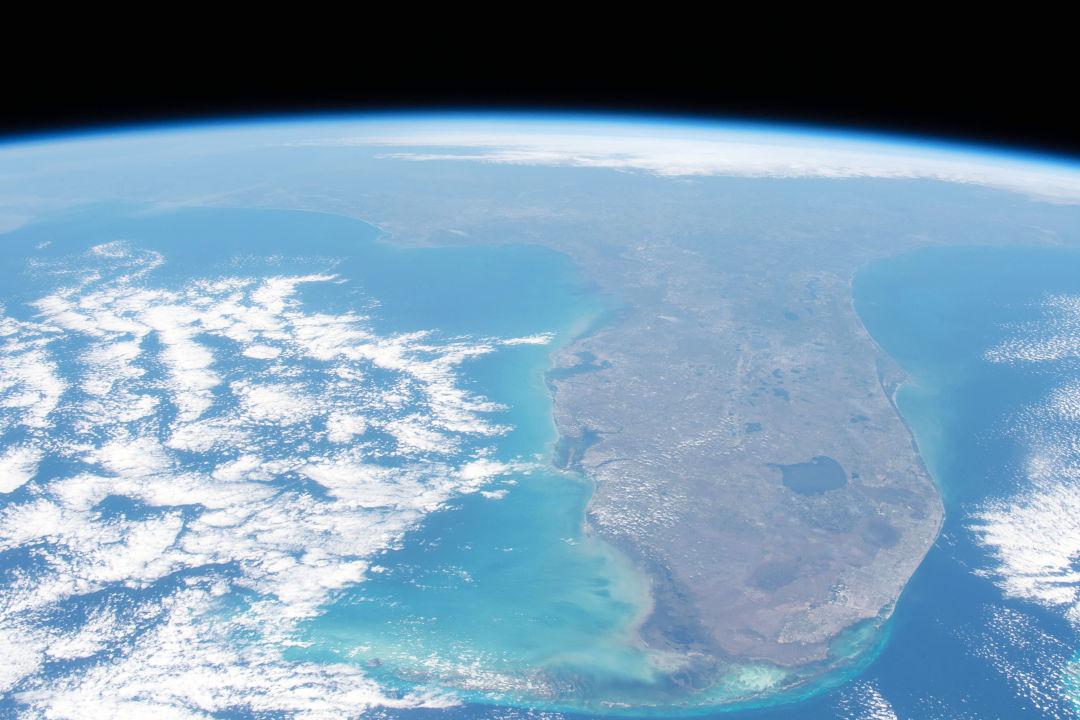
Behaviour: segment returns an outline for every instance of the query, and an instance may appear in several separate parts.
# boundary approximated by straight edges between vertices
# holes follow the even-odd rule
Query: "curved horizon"
[[[586,124],[676,128],[696,128],[701,130],[762,133],[888,145],[908,145],[922,148],[982,155],[990,154],[1007,156],[1018,160],[1068,166],[1080,172],[1080,156],[1061,151],[1042,149],[1030,144],[986,141],[956,134],[897,130],[871,124],[821,122],[796,118],[786,119],[684,112],[599,110],[566,108],[510,109],[471,107],[452,109],[437,107],[416,107],[373,110],[322,110],[267,112],[257,111],[80,123],[76,121],[63,127],[0,133],[0,149],[66,140],[74,141],[151,133],[219,130],[237,127],[364,122],[435,120],[475,121],[491,120]]]

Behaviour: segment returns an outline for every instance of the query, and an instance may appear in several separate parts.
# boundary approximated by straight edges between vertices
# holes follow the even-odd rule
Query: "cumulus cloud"
[[[10,447],[0,457],[0,493],[9,493],[20,487],[32,478],[35,474],[42,455],[41,451],[35,446],[24,445]]]
[[[554,338],[554,333],[541,333],[535,335],[504,339],[499,342],[503,345],[512,345],[531,344],[542,345],[550,343]]]

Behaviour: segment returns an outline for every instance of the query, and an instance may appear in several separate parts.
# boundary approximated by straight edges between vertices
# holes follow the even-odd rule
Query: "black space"
[[[242,44],[232,31],[198,33],[167,41],[152,34],[124,43],[91,40],[53,45],[63,51],[46,64],[9,50],[2,59],[7,68],[0,110],[0,135],[12,136],[124,125],[280,114],[440,109],[595,111],[771,121],[915,135],[1080,156],[1080,131],[1069,69],[1075,64],[1068,48],[1047,35],[1035,49],[1018,50],[1016,38],[992,36],[958,47],[952,32],[935,37],[879,37],[863,26],[858,46],[842,33],[788,44],[799,21],[788,23],[788,35],[774,37],[771,30],[726,29],[719,40],[710,28],[687,31],[698,20],[690,17],[678,36],[662,25],[652,33],[613,40],[589,31],[567,36],[559,23],[543,25],[525,41],[504,30],[502,40],[490,41],[480,32],[467,37],[442,37],[436,32],[388,37],[377,32],[333,31],[333,19],[314,35],[307,27]]]

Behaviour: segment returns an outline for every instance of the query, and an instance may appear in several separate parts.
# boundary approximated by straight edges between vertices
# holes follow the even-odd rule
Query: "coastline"
[[[875,658],[887,642],[889,623],[903,589],[874,617],[842,629],[832,638],[837,641],[862,623],[871,623],[873,632],[854,654],[786,668],[789,678],[761,692],[750,692],[736,698],[721,698],[711,693],[723,687],[723,668],[749,662],[777,666],[766,658],[742,657],[736,658],[709,640],[709,634],[701,624],[686,591],[681,591],[661,560],[651,559],[641,546],[616,533],[605,533],[601,523],[594,522],[595,493],[591,493],[585,509],[584,532],[601,540],[632,560],[634,566],[650,580],[650,606],[641,610],[636,626],[640,646],[647,652],[670,652],[684,659],[684,666],[673,675],[686,694],[665,707],[678,709],[677,714],[694,715],[784,705],[816,696],[840,685]],[[872,368],[877,384],[913,452],[921,476],[933,487],[938,511],[932,535],[919,544],[924,548],[919,558],[911,558],[912,572],[919,566],[944,526],[944,505],[935,480],[921,454],[917,438],[898,406],[897,393],[911,379],[874,339],[854,308],[851,288],[855,272],[848,281],[847,304],[858,325],[858,334],[871,341],[875,354]],[[592,443],[583,443],[587,431],[602,437],[604,430],[567,427],[560,423],[557,411],[559,385],[571,377],[580,383],[593,368],[576,369],[583,359],[574,362],[574,340],[551,352],[551,365],[544,378],[552,399],[552,419],[557,432],[550,455],[553,467],[579,472],[595,492],[596,482],[579,462]],[[673,644],[664,614],[679,618],[688,636],[697,638],[693,643]],[[617,710],[613,704],[605,714],[654,714],[641,705],[628,708],[620,706]],[[560,443],[573,443],[580,452],[575,468],[573,455],[558,457]],[[550,369],[561,371],[552,379]]]

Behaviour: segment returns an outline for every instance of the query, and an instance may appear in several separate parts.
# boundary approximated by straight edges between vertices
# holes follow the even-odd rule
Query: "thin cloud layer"
[[[578,123],[569,127],[535,122],[480,121],[465,129],[462,122],[420,121],[364,126],[357,135],[311,140],[295,144],[387,147],[380,157],[422,162],[448,160],[511,164],[605,168],[642,171],[669,177],[717,176],[850,179],[857,178],[928,179],[980,185],[1017,192],[1046,201],[1066,203],[1080,202],[1080,171],[1070,165],[1000,152],[971,150],[905,141],[869,140],[837,133],[828,135],[778,130],[752,130],[721,126],[688,128],[682,125],[657,123]]]

